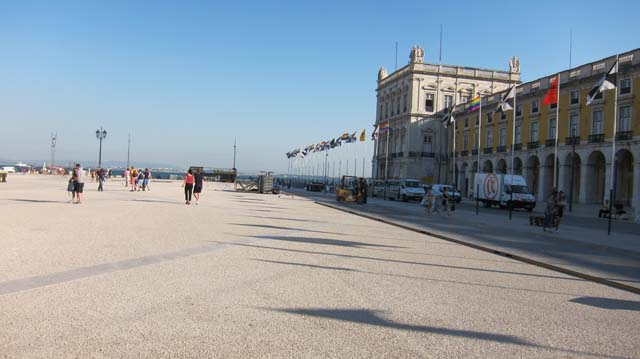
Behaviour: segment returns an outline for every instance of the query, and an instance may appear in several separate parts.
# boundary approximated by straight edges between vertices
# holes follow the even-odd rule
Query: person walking
[[[428,188],[424,199],[425,211],[426,214],[431,214],[433,209],[434,201],[434,197],[432,188]]]
[[[190,204],[192,198],[192,194],[195,181],[195,178],[191,169],[189,169],[186,175],[184,180],[183,185],[185,196],[185,201],[187,205],[191,205]]]
[[[449,207],[449,202],[451,198],[449,194],[447,186],[446,188],[445,186],[443,190],[442,203],[443,211],[447,213],[448,216],[452,215],[451,214],[451,210]]]
[[[557,218],[556,219],[555,227],[557,232],[559,230],[559,226],[564,214],[564,209],[566,206],[566,197],[564,191],[560,191],[557,196],[555,204],[556,207],[555,214]]]
[[[75,204],[81,204],[82,202],[83,192],[85,177],[85,172],[79,163],[77,163],[75,167],[74,186],[74,190],[76,194],[76,199]]]
[[[141,191],[143,186],[144,176],[144,171],[141,169],[138,174],[137,181],[137,191]]]
[[[194,177],[194,184],[193,193],[196,200],[196,205],[199,205],[199,200],[202,192],[204,176],[203,177],[202,169],[198,168],[193,175]]]
[[[551,228],[553,224],[556,208],[556,202],[557,192],[554,188],[546,198],[545,205],[545,213],[543,227],[543,231],[546,231],[547,228]]]
[[[135,187],[138,175],[138,170],[134,167],[131,168],[130,176],[130,180],[131,192],[135,191]]]
[[[96,171],[96,175],[98,180],[99,185],[98,186],[98,191],[103,191],[103,184],[105,180],[105,172],[103,168],[101,168]]]
[[[149,183],[151,175],[150,170],[147,168],[146,167],[143,173],[143,180],[142,187],[143,191],[147,191],[150,190],[149,187]]]
[[[130,171],[129,167],[127,167],[124,172],[123,176],[125,179],[125,184],[124,182],[125,187],[129,186],[130,175]]]
[[[68,203],[74,203],[76,195],[75,189],[75,185],[76,169],[74,168],[71,172],[71,176],[69,179],[68,183],[67,190],[70,196],[70,199]]]

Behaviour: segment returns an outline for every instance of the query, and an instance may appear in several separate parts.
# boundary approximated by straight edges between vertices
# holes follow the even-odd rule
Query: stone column
[[[588,199],[587,196],[588,192],[587,185],[587,175],[589,166],[586,161],[582,161],[579,168],[580,174],[580,187],[578,197],[574,203],[587,203]]]
[[[561,190],[565,192],[565,195],[568,199],[570,185],[568,180],[565,183],[565,174],[570,168],[563,164],[559,164],[557,169],[558,183],[558,191],[562,191]]]
[[[633,185],[632,192],[633,195],[632,200],[632,206],[634,210],[635,214],[635,221],[640,223],[640,160],[634,164],[633,171],[633,177],[632,181]]]
[[[542,165],[539,167],[538,182],[538,201],[544,201],[547,195],[548,188],[545,188],[545,177],[550,174],[548,174],[549,169],[553,172],[553,168]],[[553,175],[551,172],[551,176]]]
[[[611,162],[606,161],[606,165],[605,174],[604,179],[605,177],[604,194],[604,200],[611,200],[610,196],[612,187],[612,183],[611,172],[612,166]]]

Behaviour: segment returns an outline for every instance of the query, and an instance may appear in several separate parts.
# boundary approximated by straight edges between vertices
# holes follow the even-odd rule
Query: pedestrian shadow
[[[621,310],[640,311],[640,301],[635,301],[616,299],[596,297],[580,297],[569,300],[571,302],[586,305],[603,309]]]
[[[270,229],[297,231],[316,233],[326,234],[343,235],[347,235],[342,233],[322,231],[296,228],[278,226],[270,225],[255,224],[239,223],[227,223],[230,225],[250,227],[255,227],[269,229]]]
[[[311,268],[316,269],[324,269],[341,271],[356,272],[360,272],[360,271],[348,268],[337,267],[329,266],[325,266],[309,264],[302,263],[288,262],[277,261],[258,259],[250,259],[252,260],[267,263],[275,264],[279,264],[295,266]]]
[[[376,248],[404,248],[402,247],[386,245],[374,244],[361,242],[340,240],[326,238],[312,237],[299,237],[277,236],[253,236],[253,238],[262,239],[269,239],[281,241],[285,241],[299,243],[316,244],[338,246],[344,247],[361,248],[375,247]]]
[[[160,200],[142,199],[134,199],[132,200],[125,200],[125,201],[150,203],[156,203],[175,204],[185,204],[181,202],[170,201]]]
[[[8,200],[16,202],[35,203],[68,203],[69,201],[70,200],[62,201],[43,200],[31,199],[8,199]]]

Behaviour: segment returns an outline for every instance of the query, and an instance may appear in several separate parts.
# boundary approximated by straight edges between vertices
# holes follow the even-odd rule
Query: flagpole
[[[557,167],[558,159],[557,160],[558,152],[558,125],[560,120],[559,116],[560,102],[560,73],[558,73],[557,78],[557,95],[556,118],[556,133],[554,147],[554,168],[553,183],[554,187],[558,187],[557,171]]]
[[[613,215],[613,204],[615,200],[616,190],[616,180],[615,176],[616,168],[616,146],[617,126],[617,122],[618,80],[619,67],[620,67],[618,62],[619,58],[619,54],[616,54],[616,63],[615,61],[616,71],[614,87],[614,104],[613,119],[614,117],[613,128],[612,157],[611,182],[612,184],[610,193],[608,231],[609,236],[611,232],[611,219]]]
[[[366,161],[367,147],[367,143],[366,134],[365,132],[364,149],[363,159],[363,163],[362,168],[363,166],[362,173],[362,177],[365,178],[365,167]]]
[[[479,118],[478,136],[477,163],[477,173],[480,173],[480,165],[481,159],[480,161],[481,145],[481,129],[482,119],[481,115],[482,113],[482,104],[481,95],[480,97]]]

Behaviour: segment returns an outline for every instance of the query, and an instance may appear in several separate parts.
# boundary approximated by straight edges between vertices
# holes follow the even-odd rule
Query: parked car
[[[384,199],[388,199],[399,200],[400,198],[400,181],[396,180],[389,180],[386,184],[386,189],[384,193]]]
[[[445,188],[447,189],[449,196],[453,197],[456,203],[460,203],[462,199],[460,192],[454,190],[453,186],[444,184],[434,184],[431,186],[433,193],[434,196],[442,196],[443,193]]]
[[[370,192],[372,197],[383,197],[384,193],[385,181],[383,180],[374,180],[373,182],[372,180],[371,188]]]

